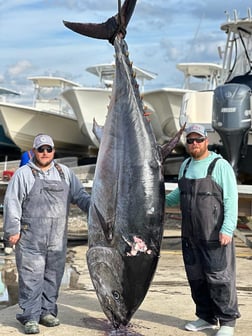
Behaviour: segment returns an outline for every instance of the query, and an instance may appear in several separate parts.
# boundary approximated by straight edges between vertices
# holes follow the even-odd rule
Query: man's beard
[[[196,151],[192,150],[190,154],[194,159],[197,159],[204,155],[205,151],[205,149],[198,149],[198,147]]]
[[[46,161],[42,162],[36,158],[35,159],[35,165],[36,163],[39,167],[43,168],[49,166],[53,160],[54,159],[49,159]]]

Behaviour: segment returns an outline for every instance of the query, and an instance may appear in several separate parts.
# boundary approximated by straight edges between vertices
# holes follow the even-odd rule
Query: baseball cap
[[[204,137],[207,137],[207,132],[206,130],[202,125],[198,124],[194,124],[190,125],[187,129],[186,127],[186,136],[187,136],[191,133],[196,133]]]
[[[54,147],[54,143],[52,139],[49,135],[44,134],[40,134],[36,136],[33,143],[33,148],[37,149],[43,145],[48,145],[52,147],[52,148]]]

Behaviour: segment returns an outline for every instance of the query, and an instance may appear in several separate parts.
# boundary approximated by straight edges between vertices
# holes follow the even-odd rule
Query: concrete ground
[[[40,335],[49,336],[75,336],[79,335],[92,336],[119,336],[123,335],[132,336],[173,336],[206,335],[211,336],[215,335],[216,331],[210,330],[199,332],[184,331],[184,326],[187,321],[195,319],[195,308],[191,298],[184,270],[179,236],[181,231],[175,228],[166,232],[162,247],[161,256],[156,273],[146,298],[132,319],[129,327],[115,331],[107,320],[101,309],[89,276],[85,259],[87,245],[69,247],[68,256],[71,266],[66,270],[64,280],[67,284],[61,288],[59,300],[59,318],[62,325],[52,328],[40,327]],[[239,307],[242,316],[237,322],[235,336],[247,336],[251,334],[252,324],[251,320],[252,302],[252,284],[251,280],[252,262],[252,249],[247,247],[242,241],[236,238],[237,254],[237,284]],[[15,336],[24,334],[22,325],[15,320],[15,314],[19,311],[18,304],[0,310],[0,333],[4,336],[10,335]]]

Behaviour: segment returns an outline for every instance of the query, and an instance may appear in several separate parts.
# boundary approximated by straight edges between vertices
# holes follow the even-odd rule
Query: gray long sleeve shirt
[[[18,234],[20,231],[20,222],[22,215],[22,205],[33,186],[35,179],[33,174],[31,168],[35,169],[39,174],[39,178],[47,180],[62,180],[55,165],[55,161],[53,161],[51,166],[46,172],[38,168],[31,160],[28,164],[21,167],[15,172],[9,183],[5,194],[4,203],[4,227],[3,225],[5,239],[8,239],[12,235]],[[71,169],[64,165],[59,164],[64,174],[66,183],[69,185],[69,203],[76,204],[79,208],[85,212],[88,212],[90,203],[90,195],[88,194],[80,181]]]

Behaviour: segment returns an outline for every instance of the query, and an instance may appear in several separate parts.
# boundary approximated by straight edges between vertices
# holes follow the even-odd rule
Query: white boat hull
[[[85,137],[87,142],[91,146],[99,147],[99,144],[93,132],[93,120],[94,118],[99,125],[104,125],[108,107],[110,100],[111,90],[103,88],[74,87],[63,92],[62,95],[71,107],[75,113],[82,133]],[[142,93],[144,103],[147,107],[147,112],[151,112],[149,117],[157,140],[160,144],[166,143],[171,137],[173,137],[180,128],[179,121],[180,109],[184,93],[191,91],[184,89],[176,89],[165,88]]]
[[[4,129],[6,135],[23,151],[29,150],[31,148],[35,136],[40,133],[45,133],[51,135],[54,140],[57,153],[76,155],[81,155],[87,152],[87,145],[85,141],[85,137],[81,134],[76,117],[71,115],[63,115],[59,113],[48,112],[33,108],[15,104],[0,103],[0,122]]]
[[[79,127],[85,139],[85,142],[90,146],[97,148],[99,147],[99,143],[96,137],[93,132],[93,124],[94,118],[98,124],[104,126],[107,113],[108,106],[110,101],[111,89],[99,88],[75,87],[76,88],[71,88],[63,92],[62,95],[71,107],[76,115],[78,121]]]
[[[217,132],[213,129],[212,124],[213,99],[214,90],[208,90],[206,91],[192,91],[185,94],[183,98],[180,118],[184,118],[187,122],[189,124],[197,123],[203,125],[206,129],[208,133],[209,143],[212,145],[220,145],[220,137]]]
[[[154,111],[150,118],[154,131],[157,141],[161,144],[166,142],[178,132],[180,128],[180,124],[179,120],[180,116],[180,111],[184,94],[192,91],[187,89],[165,88],[155,90],[146,92],[142,94],[145,103],[150,105]]]

